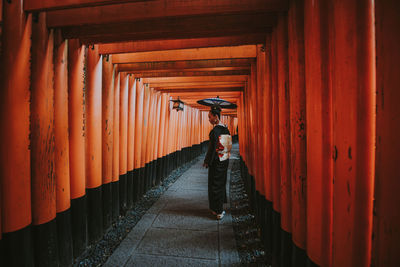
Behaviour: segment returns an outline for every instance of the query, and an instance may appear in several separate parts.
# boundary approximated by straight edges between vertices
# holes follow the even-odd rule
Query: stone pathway
[[[202,160],[200,160],[183,174],[159,199],[146,213],[109,258],[104,266],[226,266],[236,266],[240,265],[232,223],[232,218],[229,211],[229,202],[226,208],[227,214],[221,221],[217,221],[208,208],[207,185],[207,169],[202,167]],[[227,187],[229,186],[230,170],[229,168]],[[229,187],[226,192],[229,194]]]

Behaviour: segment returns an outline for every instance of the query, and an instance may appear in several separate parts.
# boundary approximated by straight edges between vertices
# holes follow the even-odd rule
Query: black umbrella
[[[219,107],[229,109],[233,109],[237,108],[237,105],[235,104],[220,98],[218,96],[215,98],[208,98],[200,100],[197,101],[197,103],[202,105],[209,106],[221,106]]]

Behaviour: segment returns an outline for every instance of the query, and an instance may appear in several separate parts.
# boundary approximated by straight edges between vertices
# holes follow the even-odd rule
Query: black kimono
[[[208,177],[208,188],[209,208],[218,214],[221,214],[223,210],[223,203],[226,202],[226,189],[227,171],[229,163],[229,159],[223,160],[225,161],[220,161],[219,156],[217,151],[217,147],[219,143],[219,135],[230,135],[229,130],[225,127],[221,125],[217,125],[211,131],[209,135],[209,141],[208,151],[205,158],[204,163],[208,164],[209,168]]]

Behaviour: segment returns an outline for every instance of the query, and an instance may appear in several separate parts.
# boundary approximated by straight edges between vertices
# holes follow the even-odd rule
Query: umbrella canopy
[[[233,109],[237,108],[237,105],[235,104],[220,98],[218,96],[215,98],[208,98],[200,100],[197,101],[197,103],[202,105],[209,106],[213,106],[217,105],[221,107],[222,108],[229,109]]]

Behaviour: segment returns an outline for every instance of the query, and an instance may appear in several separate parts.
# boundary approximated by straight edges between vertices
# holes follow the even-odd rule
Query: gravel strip
[[[260,238],[260,231],[257,226],[255,217],[253,212],[250,208],[248,197],[246,193],[240,170],[240,160],[233,160],[231,172],[230,189],[230,202],[233,225],[237,247],[241,264],[247,266],[272,266],[270,259],[264,249],[264,247]]]
[[[132,209],[126,212],[125,216],[120,216],[118,220],[108,229],[101,240],[95,244],[88,247],[84,253],[75,261],[74,266],[84,267],[85,266],[101,266],[103,265],[126,236],[146,212],[173,183],[186,171],[202,157],[201,155],[195,159],[177,168],[162,182],[162,184],[149,190],[139,201],[135,203]]]

